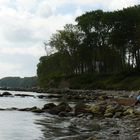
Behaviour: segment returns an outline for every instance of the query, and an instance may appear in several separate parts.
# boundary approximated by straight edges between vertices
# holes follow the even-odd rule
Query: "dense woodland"
[[[26,77],[22,78],[18,77],[7,77],[0,79],[0,87],[3,88],[32,88],[37,86],[37,77]]]
[[[101,10],[91,11],[93,12],[88,12],[76,18],[76,25],[70,24],[65,25],[64,30],[58,30],[50,39],[49,44],[52,48],[52,49],[56,50],[55,53],[45,56],[41,57],[38,66],[37,72],[40,86],[44,87],[55,77],[75,76],[79,75],[90,74],[95,74],[95,73],[107,75],[110,74],[116,74],[121,73],[127,71],[140,71],[140,5],[137,6],[131,7],[122,10],[110,12],[105,12]]]

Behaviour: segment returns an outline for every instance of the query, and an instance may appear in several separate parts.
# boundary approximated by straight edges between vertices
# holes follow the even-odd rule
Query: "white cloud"
[[[131,6],[133,6],[139,3],[139,0],[114,0],[112,1],[110,0],[108,7],[108,9],[113,10],[115,9],[116,10],[124,8]]]
[[[124,7],[132,6],[136,4],[140,3],[139,0],[82,0],[0,0],[0,58],[0,68],[1,66],[0,74],[0,78],[2,75],[5,76],[12,75],[21,74],[22,76],[30,74],[35,74],[36,66],[38,62],[39,57],[45,54],[43,46],[43,41],[48,41],[52,33],[55,33],[59,29],[63,29],[63,26],[67,23],[74,23],[74,19],[78,16],[85,12],[83,8],[84,6],[88,7],[89,5],[89,10],[93,10],[95,9],[90,9],[92,5],[99,5],[103,8],[108,10],[121,9]],[[65,9],[65,7],[69,7],[69,4],[75,5],[75,10],[66,12],[67,13],[60,14],[58,9],[67,11],[69,9]],[[22,60],[22,65],[14,61],[21,60],[20,55],[28,58]],[[14,56],[14,59],[8,60]],[[7,57],[1,57],[5,55]],[[96,7],[99,8],[101,7]]]
[[[8,56],[9,55],[18,55],[16,54],[21,55],[30,55],[35,57],[39,57],[43,55],[45,55],[45,51],[43,47],[43,45],[41,46],[32,46],[27,48],[23,47],[25,48],[17,47],[1,47],[1,53],[3,53],[3,54]]]
[[[53,12],[51,8],[48,4],[47,2],[42,2],[39,6],[37,13],[39,16],[47,18],[48,17],[52,15],[53,13]]]
[[[140,1],[138,0],[55,0],[51,1],[53,0],[47,0],[51,3],[56,7],[58,7],[65,4],[77,4],[79,6],[86,6],[84,5],[90,6],[94,6],[98,5],[99,6],[99,5],[103,8],[107,10],[116,10],[128,7],[129,6],[133,6],[139,4],[140,4]],[[100,8],[100,7],[96,7],[99,8]],[[93,8],[92,10],[94,10]]]
[[[10,1],[11,0],[0,0],[0,4],[8,4]]]
[[[0,69],[1,67],[0,72],[0,77],[14,75],[14,76],[18,76],[20,69],[22,69],[22,68],[21,64],[13,64],[9,62],[10,63],[6,62],[0,62]],[[14,74],[13,72],[14,70]]]

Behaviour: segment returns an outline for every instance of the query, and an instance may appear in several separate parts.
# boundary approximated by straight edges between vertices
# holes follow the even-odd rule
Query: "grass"
[[[140,73],[132,72],[124,72],[126,73],[114,74],[110,75],[98,74],[87,74],[74,76],[64,77],[55,78],[53,83],[53,87],[59,88],[62,81],[65,81],[69,83],[69,88],[74,89],[106,89],[123,90],[139,90],[140,88]]]

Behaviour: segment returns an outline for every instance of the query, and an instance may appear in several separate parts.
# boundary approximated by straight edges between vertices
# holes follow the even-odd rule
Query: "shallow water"
[[[24,92],[14,91],[10,91],[10,93],[14,94],[12,95],[17,94],[24,94],[33,95],[36,97],[20,97],[16,96],[12,97],[0,97],[0,108],[10,108],[12,107],[23,108],[36,106],[41,108],[45,104],[53,101],[53,99],[40,99],[35,96],[39,95],[38,93],[32,92]],[[5,91],[0,91],[0,93],[2,93]],[[42,93],[41,95],[43,95]],[[56,100],[55,102],[57,102]]]
[[[42,118],[42,116],[36,115],[32,113],[28,112],[24,112],[10,111],[0,111],[0,140],[37,140],[42,139],[40,138],[44,136],[43,135],[41,131],[40,127],[35,124],[35,120]]]
[[[63,118],[45,113],[40,114],[36,113],[29,112],[11,111],[0,111],[0,140],[58,140],[62,138],[73,134],[77,134],[78,133],[74,133],[74,129],[72,129],[68,126],[70,126],[69,118]],[[44,104],[51,102],[57,103],[58,105],[59,101],[55,99],[39,99],[35,96],[40,95],[38,93],[28,92],[8,91],[13,94],[13,95],[18,93],[22,94],[26,94],[33,95],[36,97],[16,97],[18,96],[10,97],[0,97],[0,108],[10,108],[14,107],[19,108],[23,108],[36,106],[42,108]],[[5,91],[0,91],[1,94]]]
[[[37,120],[45,120],[47,117],[43,115],[29,112],[10,111],[0,111],[0,140],[42,140],[44,137],[42,130],[41,125],[37,124]],[[0,97],[0,108],[10,108],[12,107],[23,108],[36,106],[41,108],[45,104],[52,101],[50,100],[52,99],[42,99],[31,97],[18,97],[14,96],[16,97]],[[10,91],[13,95],[18,93],[22,94],[39,95],[36,93],[30,92],[26,92]],[[5,91],[0,91],[0,93],[3,93]]]
[[[91,136],[95,136],[98,140],[117,140],[139,140],[140,138],[139,131],[137,135],[133,131],[136,125],[137,124],[139,129],[139,125],[136,121],[136,124],[132,123],[130,120],[124,119],[117,119],[113,118],[107,119],[100,119],[96,118],[92,119],[87,118],[90,116],[80,117],[60,117],[46,113],[41,113],[41,114],[29,112],[15,111],[0,111],[0,140],[85,140]],[[0,97],[0,108],[8,108],[15,107],[20,108],[31,107],[36,106],[42,108],[44,104],[51,102],[53,102],[57,104],[63,100],[59,101],[59,100],[54,98],[52,99],[40,99],[36,97],[40,93],[26,92],[10,91],[13,95],[18,93],[21,94],[25,94],[34,95],[34,97],[16,97],[18,96],[10,97]],[[71,103],[69,104],[73,107],[74,103],[74,102]],[[4,92],[5,91],[0,91],[0,93]],[[98,126],[100,126],[100,129],[98,129]]]

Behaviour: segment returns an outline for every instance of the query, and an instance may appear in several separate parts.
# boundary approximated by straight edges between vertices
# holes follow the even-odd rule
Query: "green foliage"
[[[30,88],[38,86],[37,85],[37,77],[26,77],[22,78],[18,77],[6,77],[1,79],[0,80],[0,87],[16,88]]]
[[[86,13],[76,18],[77,25],[67,24],[62,31],[60,29],[57,33],[52,35],[49,42],[50,46],[56,50],[55,53],[48,56],[41,57],[39,62],[37,71],[39,82],[41,87],[47,87],[48,85],[52,85],[57,77],[64,77],[73,76],[77,79],[72,81],[70,85],[77,85],[77,88],[80,88],[83,84],[85,88],[86,87],[105,87],[107,88],[106,84],[113,85],[114,87],[121,86],[118,84],[113,84],[115,80],[122,81],[125,85],[125,81],[128,82],[125,77],[121,76],[120,78],[124,78],[125,80],[112,77],[103,79],[107,75],[115,75],[119,73],[121,75],[120,73],[128,71],[129,72],[133,70],[140,71],[140,10],[140,5],[132,7],[130,7],[122,10],[110,12],[103,12],[102,10],[98,10]],[[111,85],[107,87],[112,87]]]

